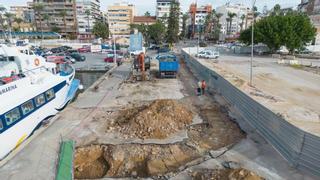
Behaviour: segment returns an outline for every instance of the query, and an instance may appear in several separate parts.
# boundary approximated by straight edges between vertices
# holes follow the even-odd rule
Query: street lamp
[[[116,60],[117,62],[117,58],[116,55],[117,57],[116,52],[116,41],[114,33],[110,33],[112,34],[112,38],[114,43],[113,47],[114,51],[114,63],[115,67],[117,64]],[[111,23],[113,27],[116,23]]]
[[[255,15],[254,8],[256,1],[257,0],[253,0],[252,7],[252,11],[253,19],[252,26],[251,39],[252,37],[251,42],[251,55],[250,70],[250,86],[252,86],[253,72],[253,61],[254,45],[254,29]]]

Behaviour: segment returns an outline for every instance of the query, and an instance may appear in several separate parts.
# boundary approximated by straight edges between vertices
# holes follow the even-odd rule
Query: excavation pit
[[[94,179],[106,177],[120,178],[129,177],[151,177],[160,176],[170,172],[175,172],[179,170],[179,168],[188,162],[200,157],[200,156],[193,148],[180,143],[181,144],[167,145],[143,145],[135,144],[113,145],[94,145],[77,149],[75,154],[74,173],[76,179]]]

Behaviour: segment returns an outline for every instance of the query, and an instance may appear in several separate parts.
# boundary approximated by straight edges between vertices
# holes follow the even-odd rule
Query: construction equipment
[[[164,54],[157,56],[156,60],[157,59],[159,62],[159,74],[160,78],[176,78],[179,68],[180,67],[179,64],[177,56],[176,56],[172,54]]]
[[[150,80],[150,64],[151,58],[147,56],[146,58],[144,53],[140,53],[139,55],[134,57],[133,65],[132,70],[132,76],[133,80],[139,81],[143,81]]]

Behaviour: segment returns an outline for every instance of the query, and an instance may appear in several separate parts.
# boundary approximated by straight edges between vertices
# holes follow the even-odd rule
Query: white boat
[[[43,121],[53,116],[60,111],[65,108],[68,103],[73,99],[80,84],[79,80],[74,79],[75,73],[75,69],[68,64],[58,64],[47,62],[44,58],[35,55],[27,49],[22,50],[14,46],[10,47],[6,45],[0,45],[0,161],[2,160],[14,150],[23,142],[32,135],[35,130],[40,127]]]

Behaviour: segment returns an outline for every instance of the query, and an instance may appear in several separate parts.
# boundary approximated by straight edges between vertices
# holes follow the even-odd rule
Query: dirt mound
[[[129,109],[120,111],[119,116],[116,123],[119,125],[120,132],[129,136],[136,137],[143,139],[164,139],[176,132],[183,129],[188,125],[192,123],[193,115],[191,111],[187,109],[180,103],[175,100],[154,100],[151,104]]]
[[[265,179],[261,177],[252,172],[245,169],[218,169],[214,170],[200,170],[192,173],[192,175],[191,175],[193,180],[205,180],[209,179],[214,180],[263,180]]]

